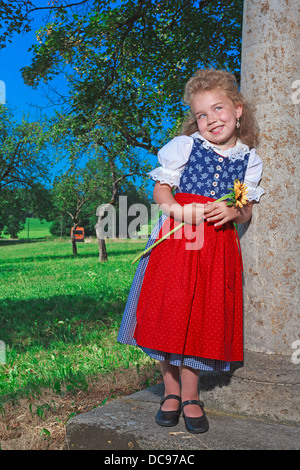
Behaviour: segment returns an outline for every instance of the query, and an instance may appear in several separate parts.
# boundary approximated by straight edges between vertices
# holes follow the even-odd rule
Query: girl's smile
[[[218,89],[208,91],[200,92],[193,97],[191,108],[196,118],[199,131],[201,135],[209,141],[226,149],[234,147],[236,143],[236,120],[242,116],[242,105],[240,104],[235,105],[225,94]]]
[[[223,130],[224,126],[219,126],[217,127],[212,129],[211,131],[213,134],[217,134],[221,132]]]

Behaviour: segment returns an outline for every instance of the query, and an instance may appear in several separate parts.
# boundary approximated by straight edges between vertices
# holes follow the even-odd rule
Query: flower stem
[[[232,197],[232,193],[230,193],[220,198],[213,202],[220,202],[228,198]]]
[[[149,251],[171,235],[178,230],[184,225],[184,222],[181,223],[181,224],[176,227],[171,231],[165,235],[160,239],[141,253],[132,261],[132,265],[137,261],[144,255],[149,252]]]
[[[132,262],[132,265],[156,246],[175,232],[183,226],[186,224],[183,221],[181,224],[176,227],[171,231],[164,236],[137,256]],[[213,202],[220,202],[226,199],[234,197],[232,192],[222,197],[215,201]]]

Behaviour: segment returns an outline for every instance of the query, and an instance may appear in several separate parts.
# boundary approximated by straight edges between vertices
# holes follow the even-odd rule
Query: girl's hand
[[[178,203],[177,203],[172,194],[172,189],[169,185],[156,182],[153,195],[156,202],[164,213],[178,221],[188,223],[186,224],[199,225],[203,221],[204,209],[204,204],[194,203],[189,204],[182,206]]]
[[[213,202],[209,201],[204,207],[204,218],[209,222],[213,222],[218,221],[213,225],[216,227],[221,226],[225,224],[230,221],[232,221],[238,224],[244,223],[251,219],[252,214],[252,210],[253,202],[249,202],[241,208],[239,208],[233,205],[227,206],[226,201],[217,202]]]
[[[218,221],[214,224],[215,228],[223,225],[230,221],[232,221],[238,218],[240,214],[241,210],[234,206],[228,206],[225,200],[218,203],[212,202],[210,201],[205,205],[204,210],[204,218],[209,222],[213,222]]]
[[[182,207],[183,211],[183,221],[188,224],[194,225],[198,225],[203,222],[204,218],[204,209],[205,205],[204,204],[196,203],[189,203],[191,204],[187,204]]]

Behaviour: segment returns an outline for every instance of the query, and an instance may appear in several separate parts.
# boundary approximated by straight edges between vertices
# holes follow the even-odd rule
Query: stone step
[[[127,450],[150,450],[154,451],[163,450],[189,451],[196,450],[300,450],[300,432],[299,427],[274,423],[251,418],[237,416],[205,410],[211,427],[207,433],[194,435],[187,432],[182,415],[178,426],[169,428],[156,425],[155,418],[163,392],[163,384],[158,384],[144,390],[108,403],[89,412],[74,417],[68,421],[66,429],[67,446],[71,450],[75,449],[115,451]]]

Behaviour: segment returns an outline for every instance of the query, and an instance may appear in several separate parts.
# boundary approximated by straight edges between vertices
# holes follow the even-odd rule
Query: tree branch
[[[30,14],[35,11],[46,10],[59,10],[63,8],[69,8],[74,6],[78,6],[89,2],[89,0],[82,0],[82,1],[69,4],[65,5],[61,5],[57,6],[52,5],[47,7],[35,7],[29,10],[24,14],[24,18],[25,18]]]

